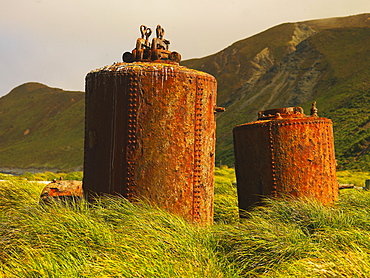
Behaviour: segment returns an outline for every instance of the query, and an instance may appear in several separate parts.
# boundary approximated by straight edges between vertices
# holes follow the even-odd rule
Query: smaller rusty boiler
[[[180,54],[169,50],[169,41],[163,38],[165,29],[158,25],[156,29],[156,37],[150,42],[151,29],[143,25],[140,27],[141,37],[137,39],[136,48],[131,52],[123,53],[123,63],[117,63],[90,72],[86,77],[85,155],[83,188],[85,192],[97,194],[118,194],[132,201],[144,199],[175,214],[181,215],[189,221],[205,224],[213,222],[213,182],[215,142],[215,112],[223,110],[216,106],[216,81],[214,77],[206,73],[179,66]]]
[[[332,124],[330,119],[318,117],[316,103],[313,103],[310,116],[306,116],[301,107],[292,107],[267,110],[259,112],[257,121],[236,126],[233,131],[234,139],[235,161],[239,207],[241,211],[249,209],[253,205],[258,204],[264,196],[276,197],[286,195],[301,197],[313,197],[325,204],[330,204],[337,200],[339,191],[336,176],[336,165]]]

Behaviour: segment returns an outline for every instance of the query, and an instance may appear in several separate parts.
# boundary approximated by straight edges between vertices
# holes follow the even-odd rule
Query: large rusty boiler
[[[294,107],[274,109],[259,112],[258,120],[253,122],[236,126],[233,131],[234,137],[235,161],[239,207],[241,211],[249,209],[253,205],[258,204],[265,195],[275,197],[283,195],[288,195],[300,197],[313,197],[325,204],[333,203],[338,197],[338,183],[336,179],[336,164],[334,150],[332,121],[326,118],[318,117],[316,103],[313,103],[310,116],[305,116],[301,107]]]
[[[213,219],[213,212],[215,132],[216,90],[216,79],[209,74],[179,66],[180,54],[168,50],[169,41],[163,38],[164,31],[162,27],[157,26],[157,37],[150,44],[148,38],[151,33],[150,27],[140,26],[142,37],[137,40],[136,48],[131,53],[127,52],[123,55],[124,62],[115,64],[91,71],[86,77],[86,110],[84,175],[83,186],[85,192],[119,194],[134,202],[137,198],[144,199],[171,212],[182,216],[188,220],[204,224],[211,223]]]

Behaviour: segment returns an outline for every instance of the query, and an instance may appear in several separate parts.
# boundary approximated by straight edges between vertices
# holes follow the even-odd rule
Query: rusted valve
[[[81,181],[75,181],[65,180],[67,181],[59,180],[60,181],[55,180],[44,186],[46,187],[42,190],[41,197],[40,195],[41,200],[47,203],[53,199],[74,200],[83,198],[83,194],[82,183]]]
[[[161,61],[165,61],[177,63],[181,62],[181,55],[177,52],[173,52],[169,51],[170,41],[163,38],[165,32],[163,28],[159,25],[157,25],[156,32],[156,38],[153,38],[152,43],[149,42],[149,38],[152,33],[151,29],[144,25],[140,25],[141,38],[137,38],[136,47],[132,52],[125,52],[122,57],[124,62],[131,63],[135,61],[143,61],[148,62]]]

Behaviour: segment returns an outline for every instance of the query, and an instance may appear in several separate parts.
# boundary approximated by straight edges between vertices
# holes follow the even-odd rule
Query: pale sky
[[[154,31],[150,39],[155,38],[155,28],[159,23],[165,30],[165,38],[171,41],[170,50],[181,53],[183,60],[193,58],[201,58],[218,52],[237,41],[246,38],[282,23],[352,15],[370,12],[370,0],[164,0],[0,0],[0,96],[7,94],[15,87],[27,82],[37,82],[67,90],[84,90],[84,78],[90,70],[121,61],[122,53],[133,49],[137,38],[140,37],[139,26],[143,24],[149,27]]]

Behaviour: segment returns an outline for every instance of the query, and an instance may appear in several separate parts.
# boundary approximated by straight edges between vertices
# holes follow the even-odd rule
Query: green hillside
[[[254,36],[235,43],[219,53],[200,59],[195,59],[182,62],[186,66],[211,73],[217,78],[219,87],[218,105],[226,107],[226,112],[218,115],[217,145],[216,156],[217,162],[231,166],[234,162],[233,151],[232,130],[236,125],[256,120],[258,111],[266,109],[291,106],[302,106],[308,113],[312,101],[317,101],[320,116],[331,118],[334,124],[336,150],[339,167],[370,170],[370,129],[369,107],[370,95],[370,14],[349,17],[282,24]]]
[[[349,29],[336,29],[324,32],[311,38],[317,47],[318,51],[325,54],[327,64],[329,68],[319,84],[317,86],[317,100],[320,104],[322,112],[321,115],[332,119],[334,123],[334,127],[336,138],[336,152],[337,158],[341,165],[350,168],[355,168],[365,170],[370,169],[370,77],[370,28],[353,28]],[[331,40],[324,40],[327,36]]]
[[[226,107],[226,112],[217,114],[217,131],[216,164],[225,164],[232,167],[234,163],[232,129],[237,125],[255,120],[259,110],[291,106],[302,106],[308,114],[312,101],[317,101],[319,115],[332,119],[334,123],[336,154],[339,166],[343,169],[349,168],[370,171],[370,35],[370,13],[353,16],[282,24],[248,38],[239,41],[213,55],[198,59],[183,61],[182,65],[207,72],[215,76],[218,82],[218,106]],[[0,99],[0,170],[19,168],[23,169],[64,170],[80,170],[83,163],[84,94],[80,92],[70,92],[48,87],[37,83],[27,83],[16,88]]]
[[[7,95],[0,99],[0,167],[2,170],[18,168],[29,169],[28,168],[66,170],[81,169],[83,162],[84,92],[71,92],[49,87],[38,83],[26,83],[14,89]]]

